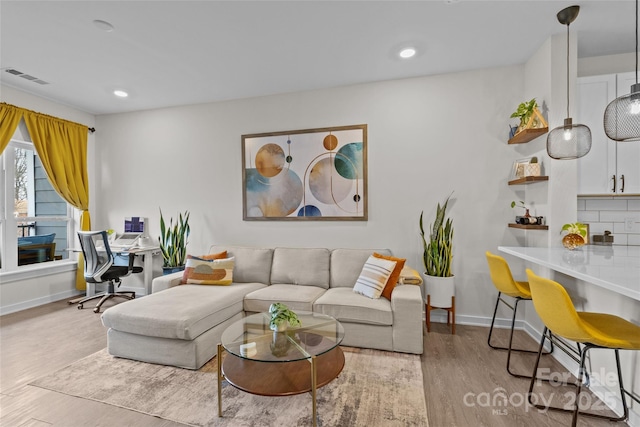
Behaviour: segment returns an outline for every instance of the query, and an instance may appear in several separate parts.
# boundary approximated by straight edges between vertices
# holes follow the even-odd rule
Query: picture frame
[[[514,162],[512,168],[511,176],[511,180],[513,180],[524,177],[525,176],[525,172],[524,170],[525,166],[531,163],[532,157],[528,157],[528,158],[519,159]]]
[[[368,221],[367,136],[367,124],[296,130],[242,135],[242,169],[243,221]]]

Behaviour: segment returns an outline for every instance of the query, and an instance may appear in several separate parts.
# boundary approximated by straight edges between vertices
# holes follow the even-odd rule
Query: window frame
[[[75,216],[75,208],[66,201],[66,216],[51,216],[47,215],[17,218],[14,213],[15,183],[14,158],[15,148],[31,150],[37,155],[35,147],[32,142],[12,138],[4,151],[0,155],[2,172],[0,176],[0,185],[6,197],[0,199],[0,277],[2,283],[47,275],[58,272],[74,270],[77,266],[77,256],[69,249],[69,258],[25,265],[18,265],[17,247],[18,243],[18,222],[39,221],[63,221],[67,223],[66,232],[67,241],[70,246],[75,240],[77,222]],[[29,192],[31,203],[36,203],[33,197],[34,189],[30,188]],[[33,175],[33,164],[30,169]]]

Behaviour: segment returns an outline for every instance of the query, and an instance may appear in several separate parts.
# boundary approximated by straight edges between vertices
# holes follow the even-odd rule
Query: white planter
[[[444,308],[452,308],[452,297],[455,296],[455,285],[454,276],[448,277],[442,277],[430,276],[425,274],[426,290],[427,293],[430,297],[430,303],[431,307]]]

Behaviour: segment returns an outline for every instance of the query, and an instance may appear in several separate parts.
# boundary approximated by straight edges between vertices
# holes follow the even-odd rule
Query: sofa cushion
[[[362,295],[354,293],[350,288],[341,287],[329,289],[313,303],[313,311],[331,316],[339,321],[344,322],[389,326],[393,325],[393,315],[390,301],[384,298],[372,299]]]
[[[397,264],[395,261],[391,261],[375,257],[372,255],[366,261],[353,289],[354,292],[372,298],[380,298],[381,294],[394,270]]]
[[[303,286],[280,284],[274,284],[247,294],[244,299],[244,310],[248,312],[267,312],[272,303],[279,302],[287,305],[289,309],[295,311],[299,310],[304,311],[312,311],[314,302],[327,290],[314,286]]]
[[[104,326],[120,331],[141,335],[175,339],[192,340],[204,332],[230,318],[243,310],[243,299],[246,294],[267,286],[259,283],[245,283],[228,286],[215,287],[194,285],[184,285],[175,287],[156,293],[124,302],[109,308],[102,315],[102,321]]]
[[[205,260],[194,257],[188,257],[185,266],[185,274],[187,277],[187,284],[215,285],[231,285],[233,277],[234,261],[233,257],[223,259],[209,260]]]
[[[376,252],[374,252],[373,256],[379,258],[385,259],[396,262],[396,265],[392,273],[389,277],[385,286],[382,292],[382,296],[391,301],[391,295],[394,289],[400,278],[401,273],[406,263],[406,259],[383,255]]]
[[[283,284],[320,287],[325,289],[329,289],[329,279],[330,251],[325,248],[275,248],[273,254],[273,261],[271,273],[271,284]]]
[[[351,290],[354,286],[358,278],[367,259],[375,252],[384,255],[391,255],[390,251],[386,249],[334,249],[331,253],[330,288],[341,287],[347,287]]]
[[[215,245],[210,247],[210,253],[219,252],[226,250],[229,257],[235,257],[235,264],[233,274],[233,279],[234,283],[252,283],[254,282],[266,284],[270,283],[271,268],[273,253],[273,249],[269,248],[240,247],[238,246],[219,246]]]
[[[226,251],[222,251],[222,252],[203,255],[194,258],[199,258],[205,260],[211,260],[222,259],[227,258],[227,253]],[[181,282],[181,284],[186,284],[187,282],[188,277],[188,273],[185,268]],[[189,254],[186,256],[187,261],[191,258],[195,257]]]

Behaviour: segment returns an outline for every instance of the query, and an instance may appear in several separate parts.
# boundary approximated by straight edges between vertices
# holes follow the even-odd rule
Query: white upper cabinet
[[[577,115],[573,122],[587,125],[592,133],[592,147],[589,153],[578,160],[578,195],[601,194],[640,194],[640,142],[616,142],[609,139],[605,135],[603,122],[604,112],[608,104],[618,96],[630,93],[631,85],[635,83],[635,72],[620,74],[584,77],[578,78],[577,89]]]

